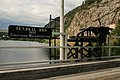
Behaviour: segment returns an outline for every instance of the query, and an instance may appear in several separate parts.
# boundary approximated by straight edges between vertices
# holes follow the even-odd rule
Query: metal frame
[[[66,49],[66,53],[67,51],[67,49],[70,48],[97,48],[94,46],[95,47],[91,46],[93,47],[89,46],[67,46],[67,44],[64,46],[0,46],[0,49],[6,49],[19,48],[17,49],[22,48],[50,48],[48,49],[55,48],[62,48]],[[112,35],[110,36],[108,36],[108,44],[109,42],[108,46],[100,46],[98,47],[108,48],[109,50],[109,55],[105,58],[116,58],[120,57],[120,56],[111,56],[111,48],[120,48],[120,46],[111,46],[111,42],[110,44],[111,40],[111,37],[118,38],[120,38],[120,36],[116,36]],[[28,64],[31,63],[29,64],[36,63],[43,63],[56,62],[65,62],[72,61],[76,61],[76,60],[80,61],[83,59],[69,59],[71,60],[65,59],[67,60],[49,60],[45,61],[33,62],[28,62],[22,63],[22,62],[19,64]],[[54,33],[54,35],[61,35],[59,34],[64,35],[66,43],[67,43],[67,37],[66,33]],[[4,65],[11,64],[13,63],[6,63],[8,64],[4,64]],[[16,65],[20,63],[14,63],[12,64],[16,64]],[[100,58],[104,58],[106,57],[102,57]],[[91,59],[93,58],[89,58],[87,59]],[[67,52],[65,55],[66,57]],[[1,63],[0,65],[1,67]]]

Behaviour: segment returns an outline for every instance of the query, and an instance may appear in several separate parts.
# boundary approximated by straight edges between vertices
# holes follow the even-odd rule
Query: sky
[[[0,29],[7,29],[9,25],[20,25],[33,26],[37,27],[36,26],[42,27],[49,22],[49,17],[51,13],[53,19],[54,18],[60,16],[60,0],[0,0]],[[69,11],[80,5],[81,5],[84,0],[64,0],[65,2],[65,14]]]

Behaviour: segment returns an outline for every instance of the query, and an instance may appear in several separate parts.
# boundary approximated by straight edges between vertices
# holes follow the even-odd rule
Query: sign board
[[[52,29],[50,28],[34,27],[26,26],[10,25],[8,31],[8,33],[9,37],[14,38],[40,38],[45,39],[48,38],[46,39],[51,38],[52,33]]]

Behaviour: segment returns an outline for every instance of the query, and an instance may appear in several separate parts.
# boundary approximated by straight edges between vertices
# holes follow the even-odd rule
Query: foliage
[[[0,32],[0,36],[4,35],[8,35],[7,34],[6,32]]]
[[[72,21],[76,13],[82,10],[81,7],[82,6],[79,6],[77,7],[71,11],[68,12],[65,16],[66,20],[65,18],[65,30],[68,28]]]
[[[83,6],[88,6],[96,2],[97,3],[99,3],[103,0],[85,0],[82,5],[82,6],[85,5]]]
[[[112,33],[113,35],[120,36],[120,21],[119,19],[117,26],[113,32]],[[112,54],[113,56],[120,55],[120,49],[118,48],[112,48]],[[113,46],[120,46],[120,39],[116,39],[116,41],[114,41]]]
[[[113,34],[117,36],[120,36],[120,20],[118,20],[118,22],[117,26],[112,33]]]

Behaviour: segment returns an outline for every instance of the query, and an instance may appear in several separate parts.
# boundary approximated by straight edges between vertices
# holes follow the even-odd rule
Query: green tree
[[[113,34],[117,36],[120,36],[120,21],[119,19],[117,26],[112,33]]]
[[[120,36],[120,21],[119,19],[117,26],[113,32],[112,33],[113,35]],[[118,48],[112,48],[112,54],[113,56],[120,55],[120,49]],[[113,46],[120,46],[120,39],[118,37],[113,44]]]

